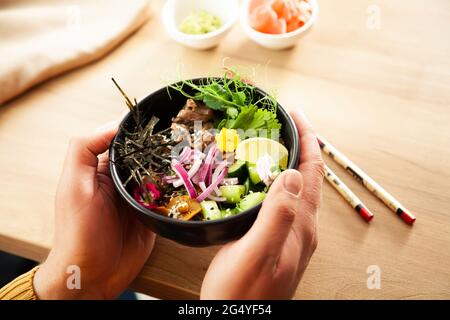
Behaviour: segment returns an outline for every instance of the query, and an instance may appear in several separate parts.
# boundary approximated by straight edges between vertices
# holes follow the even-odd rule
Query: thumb
[[[303,179],[301,173],[296,170],[289,169],[279,175],[270,188],[255,223],[245,237],[250,238],[252,243],[258,245],[259,249],[264,251],[265,256],[278,257],[299,211],[300,203],[300,197],[303,186]]]

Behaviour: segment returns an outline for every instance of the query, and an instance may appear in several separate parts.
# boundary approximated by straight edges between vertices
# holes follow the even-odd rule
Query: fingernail
[[[284,178],[284,187],[286,191],[296,196],[298,196],[302,188],[302,179],[301,175],[298,171],[294,170],[289,170],[286,174]]]
[[[114,128],[118,125],[116,121],[110,121],[95,129],[95,132],[99,133],[100,132],[104,132]]]

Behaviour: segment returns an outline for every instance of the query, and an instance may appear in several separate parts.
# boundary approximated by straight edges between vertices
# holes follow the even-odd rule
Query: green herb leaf
[[[232,93],[232,101],[238,105],[243,106],[245,105],[246,98],[246,94],[243,92],[242,91],[238,92]]]
[[[244,139],[258,133],[263,134],[270,138],[272,135],[272,130],[276,130],[276,134],[281,129],[281,125],[277,119],[276,114],[266,109],[261,109],[253,105],[249,105],[251,106],[241,108],[240,112],[236,119],[230,119],[226,121],[225,126],[230,129],[240,129],[244,130],[244,136],[240,138]],[[253,130],[253,132],[249,131]]]
[[[230,95],[224,88],[224,87],[216,83],[214,83],[205,88],[204,86],[203,101],[208,107],[214,110],[218,110],[222,111],[226,109],[229,104],[230,99]]]
[[[239,110],[238,109],[233,107],[229,107],[229,109],[228,107],[226,111],[227,117],[228,115],[231,119],[235,119],[238,116],[239,112]]]
[[[224,127],[226,127],[227,119],[225,118],[221,119],[215,126],[218,130],[220,130]]]
[[[217,98],[213,96],[208,94],[203,97],[203,102],[210,108],[214,110],[217,110],[222,111],[226,109],[222,101],[218,100]]]
[[[266,129],[269,131],[272,129],[280,129],[281,125],[276,117],[276,114],[268,110],[264,109],[258,109],[255,114],[252,121],[248,124],[249,127],[255,129]]]
[[[248,124],[251,123],[257,110],[257,106],[249,105],[251,106],[243,107],[241,108],[240,112],[236,118],[237,119],[229,120],[227,123],[227,128],[232,129],[241,129],[245,130],[249,129],[249,128]]]

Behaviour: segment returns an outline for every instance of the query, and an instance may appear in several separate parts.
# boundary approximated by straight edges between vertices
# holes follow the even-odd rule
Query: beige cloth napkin
[[[0,0],[0,104],[16,96],[36,84],[61,73],[88,63],[105,55],[145,22],[149,16],[149,0],[133,0],[129,1],[115,0],[98,0],[94,1],[82,0]]]

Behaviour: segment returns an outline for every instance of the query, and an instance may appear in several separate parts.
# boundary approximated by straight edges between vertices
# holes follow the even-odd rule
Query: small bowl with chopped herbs
[[[177,42],[191,48],[203,50],[210,49],[218,45],[234,24],[239,16],[239,0],[167,0],[163,8],[162,19],[163,23],[168,34]]]

